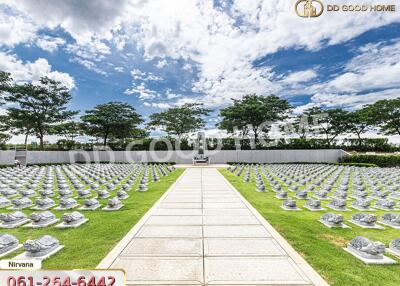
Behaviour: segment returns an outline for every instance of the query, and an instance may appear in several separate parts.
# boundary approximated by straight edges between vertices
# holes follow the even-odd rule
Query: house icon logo
[[[311,18],[318,17],[322,14],[324,10],[324,6],[321,0],[298,0],[295,5],[295,10],[297,15],[301,17],[307,18]]]

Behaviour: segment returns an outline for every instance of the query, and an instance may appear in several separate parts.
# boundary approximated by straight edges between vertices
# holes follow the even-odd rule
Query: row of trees
[[[46,77],[41,78],[38,83],[14,83],[10,74],[0,71],[0,105],[5,103],[6,113],[0,116],[0,144],[10,139],[11,135],[25,135],[25,145],[29,136],[36,136],[40,142],[40,147],[44,148],[44,135],[56,135],[64,137],[66,141],[74,143],[77,136],[85,135],[101,139],[103,145],[107,145],[111,141],[117,140],[125,144],[137,138],[145,138],[149,136],[149,130],[161,129],[171,136],[175,136],[179,141],[184,140],[187,134],[203,128],[205,124],[205,118],[212,111],[201,104],[196,103],[173,107],[165,111],[150,115],[150,119],[145,126],[143,118],[130,104],[119,102],[111,102],[98,105],[87,111],[77,120],[78,111],[69,110],[68,106],[72,97],[68,89],[59,82]],[[251,138],[256,144],[262,139],[267,139],[272,127],[279,125],[281,131],[290,138],[294,133],[297,140],[323,139],[329,147],[339,136],[345,134],[357,134],[358,144],[362,144],[362,134],[372,129],[378,129],[383,133],[389,135],[400,135],[400,98],[391,100],[381,100],[355,111],[347,111],[339,108],[323,110],[319,107],[313,107],[298,115],[291,114],[292,107],[287,100],[273,95],[263,96],[252,94],[237,100],[233,100],[233,104],[220,110],[220,121],[217,125],[218,128],[244,138]]]

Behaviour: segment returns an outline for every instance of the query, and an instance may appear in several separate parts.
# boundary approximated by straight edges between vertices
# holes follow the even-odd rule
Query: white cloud
[[[160,69],[161,69],[167,65],[167,61],[164,59],[165,60],[161,60],[157,62],[156,67]]]
[[[306,82],[318,76],[314,70],[304,70],[306,71],[301,71],[292,73],[287,76],[283,79],[283,82],[288,83],[295,83]]]
[[[391,99],[398,98],[400,94],[400,89],[388,89],[383,91],[377,92],[373,92],[361,94],[341,94],[319,93],[315,94],[311,99],[311,103],[314,104],[327,107],[343,107],[349,109],[359,109],[364,105],[373,103],[379,100],[387,99]]]
[[[65,40],[59,37],[55,37],[43,36],[44,37],[39,37],[36,41],[36,45],[42,49],[49,52],[54,52],[60,48],[58,47],[63,45],[67,42]]]
[[[198,80],[193,83],[193,91],[204,94],[202,101],[211,106],[219,106],[227,103],[230,98],[238,98],[247,93],[270,93],[279,91],[283,88],[274,81],[270,69],[255,69],[252,64],[254,60],[283,48],[302,47],[309,49],[319,49],[324,41],[333,44],[350,39],[370,29],[400,20],[399,14],[393,13],[370,13],[367,17],[360,12],[349,17],[340,13],[331,13],[315,19],[303,19],[294,14],[293,1],[275,0],[233,1],[233,5],[228,12],[213,6],[211,1],[189,0],[168,2],[155,0],[146,2],[131,11],[131,26],[137,26],[130,38],[138,42],[147,59],[163,59],[167,58],[191,60],[199,70]],[[306,73],[294,75],[286,80],[300,82],[309,80],[316,76],[310,71]],[[239,19],[241,25],[235,25]]]
[[[143,104],[148,107],[151,107],[161,109],[168,109],[172,107],[174,106],[168,103],[158,102],[160,103],[150,102],[144,102]]]
[[[180,94],[173,93],[169,88],[168,90],[167,90],[165,95],[167,99],[172,100],[170,99],[175,99],[183,96]]]
[[[108,39],[112,39],[112,31],[118,27],[124,17],[129,5],[131,1],[123,0],[117,0],[111,1],[107,0],[85,1],[65,0],[61,1],[45,0],[3,0],[4,3],[12,7],[21,13],[32,19],[37,25],[52,29],[60,27],[69,33],[80,43],[87,43],[91,41],[92,37],[97,38]]]
[[[15,10],[27,17],[34,27],[38,26],[49,29],[62,28],[78,42],[75,46],[68,45],[67,49],[79,62],[87,67],[102,72],[96,63],[111,56],[110,45],[114,44],[119,51],[127,45],[136,45],[146,60],[157,60],[157,67],[162,67],[166,60],[183,60],[191,63],[184,66],[184,70],[198,71],[191,84],[193,92],[204,94],[195,101],[201,101],[210,106],[219,106],[227,104],[231,98],[239,98],[247,93],[280,93],[292,85],[302,85],[316,76],[310,70],[292,74],[287,77],[285,83],[276,79],[270,67],[254,68],[253,61],[282,49],[293,48],[319,49],[323,45],[343,42],[374,28],[400,21],[400,13],[355,13],[330,13],[326,11],[321,17],[310,19],[299,18],[294,11],[294,1],[280,0],[236,0],[223,2],[222,8],[214,5],[214,1],[200,0],[115,0],[82,1],[68,0],[63,1],[41,0],[2,0]],[[314,93],[336,93],[346,85],[346,93],[353,93],[357,87],[354,80],[371,87],[379,86],[394,87],[393,83],[396,79],[380,76],[384,73],[398,74],[398,65],[388,63],[380,73],[373,69],[357,70],[349,66],[347,73],[326,85],[320,85],[321,90],[310,90]],[[147,74],[147,80],[162,80],[159,76]],[[379,77],[380,82],[374,81],[375,85],[371,85],[371,77]],[[337,0],[334,4],[346,3],[346,0]],[[371,0],[371,4],[382,2],[378,0]],[[29,39],[31,35],[19,38]],[[145,81],[145,75],[138,75]]]
[[[85,59],[96,61],[100,61],[105,58],[105,57],[111,53],[109,46],[105,44],[105,43],[98,39],[94,39],[93,41],[83,44],[77,44],[79,43],[71,44],[67,45],[66,50],[68,52],[73,54],[78,57]]]
[[[105,76],[109,75],[103,70],[98,67],[93,61],[85,59],[78,57],[73,57],[69,60],[72,62],[75,62],[80,64],[82,65],[89,70],[93,71],[104,76]]]
[[[327,90],[334,91],[339,91],[354,92],[377,88],[391,88],[400,87],[400,41],[396,42],[395,44],[383,45],[383,43],[376,45],[368,45],[360,48],[360,54],[353,58],[346,66],[346,72],[340,75],[327,84]]]
[[[154,75],[152,72],[144,72],[138,69],[134,69],[131,71],[131,75],[134,81],[146,81],[144,82],[151,81],[162,81],[163,79],[162,77]]]
[[[124,94],[129,95],[138,95],[138,98],[141,100],[147,100],[156,98],[158,94],[154,91],[150,89],[147,88],[144,82],[141,83],[141,84],[137,86],[133,84],[133,86],[132,87],[125,90],[124,93]]]
[[[11,73],[14,80],[18,82],[25,82],[36,81],[45,76],[60,81],[67,87],[72,90],[75,86],[74,78],[67,73],[56,71],[52,71],[52,67],[45,58],[39,58],[33,62],[24,62],[15,55],[2,52],[0,52],[0,70],[5,71]]]
[[[9,46],[13,46],[20,43],[28,42],[34,38],[37,30],[37,26],[33,23],[24,17],[20,15],[11,15],[7,14],[4,10],[2,10],[0,5],[0,46],[2,45]]]

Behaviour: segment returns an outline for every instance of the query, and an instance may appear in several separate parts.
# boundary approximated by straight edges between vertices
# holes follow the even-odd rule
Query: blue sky
[[[10,71],[17,82],[34,81],[45,75],[58,79],[68,86],[74,96],[70,108],[83,111],[101,103],[112,101],[122,101],[130,103],[144,116],[187,102],[202,102],[215,111],[208,120],[207,128],[213,129],[220,108],[229,104],[231,98],[239,98],[247,93],[275,94],[288,99],[298,112],[312,106],[318,105],[329,108],[340,106],[349,109],[354,109],[383,98],[394,98],[400,96],[400,7],[393,13],[364,13],[324,12],[320,18],[308,19],[298,17],[293,10],[295,1],[281,0],[231,0],[227,1],[179,0],[114,0],[81,1],[21,0],[0,0],[0,70]],[[334,4],[352,2],[339,0]]]

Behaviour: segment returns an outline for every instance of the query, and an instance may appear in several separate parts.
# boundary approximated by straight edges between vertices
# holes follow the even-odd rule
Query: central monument
[[[197,138],[195,142],[195,146],[194,150],[198,151],[197,152],[197,153],[193,158],[193,165],[209,165],[210,162],[209,157],[205,156],[204,153],[204,149],[206,145],[206,141],[205,134],[204,132],[199,132],[197,136]]]

